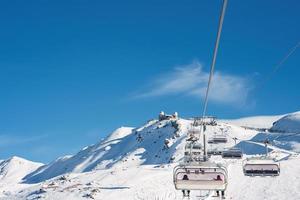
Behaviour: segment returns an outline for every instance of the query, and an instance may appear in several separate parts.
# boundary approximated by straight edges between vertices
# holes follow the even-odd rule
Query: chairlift
[[[204,161],[205,159],[203,153],[203,145],[198,142],[192,141],[194,142],[187,142],[186,146],[185,144],[184,161],[186,163],[197,162]]]
[[[263,158],[258,158],[246,159],[243,163],[243,171],[245,176],[279,176],[280,172],[280,164],[272,159],[265,157]]]
[[[215,134],[212,138],[208,139],[208,143],[211,144],[226,143],[227,143],[227,137],[224,135],[219,135]]]
[[[224,149],[219,147],[213,148],[212,147],[208,149],[207,153],[209,156],[214,155],[222,155],[222,153]]]
[[[243,157],[243,153],[241,149],[240,148],[236,148],[234,147],[223,151],[222,154],[222,158],[230,158],[235,159],[233,158],[239,159]]]
[[[266,150],[266,155],[261,157],[257,157],[249,158],[243,161],[243,169],[244,175],[249,176],[279,176],[280,172],[280,163],[276,162],[275,160],[270,158],[268,155],[268,149],[267,145],[269,144],[269,141],[267,140],[264,141]]]
[[[200,130],[194,126],[191,126],[193,127],[189,130],[187,135],[188,135],[187,141],[196,141],[200,138],[197,137],[200,135],[201,130]]]
[[[234,159],[234,158],[238,159],[242,158],[243,154],[242,150],[241,149],[241,148],[236,147],[236,141],[239,139],[235,137],[231,139],[235,140],[233,141],[235,142],[235,146],[226,150],[225,149],[222,153],[222,158],[230,158]]]
[[[173,179],[176,190],[208,190],[221,191],[225,191],[228,183],[228,177],[226,168],[224,166],[213,163],[205,164],[200,165],[180,165],[174,168]]]

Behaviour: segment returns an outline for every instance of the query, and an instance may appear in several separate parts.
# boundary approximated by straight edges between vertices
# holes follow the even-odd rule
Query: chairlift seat
[[[185,146],[185,148],[186,150],[192,148],[194,150],[202,149],[202,145],[201,144],[196,142],[194,143],[190,142],[192,143],[187,143]]]
[[[185,146],[184,157],[184,161],[188,163],[194,162],[194,161],[198,162],[204,160],[203,149],[202,144],[201,144],[197,142],[188,142]]]
[[[222,191],[226,190],[227,184],[227,172],[226,168],[222,166],[212,165],[202,166],[204,165],[180,165],[176,167],[175,166],[174,171],[173,177],[175,188],[178,190],[215,190]]]
[[[227,137],[223,135],[215,135],[215,136],[209,139],[208,142],[208,143],[212,144],[213,143],[227,143]]]
[[[222,158],[238,158],[238,159],[243,157],[243,154],[241,149],[237,148],[233,148],[226,150],[222,152]]]
[[[210,148],[209,150],[208,148],[207,154],[210,155],[222,155],[222,153],[224,149],[222,148]]]
[[[267,158],[255,158],[253,159],[249,159],[244,161],[243,166],[244,175],[249,176],[278,176],[280,173],[280,164],[271,159]]]

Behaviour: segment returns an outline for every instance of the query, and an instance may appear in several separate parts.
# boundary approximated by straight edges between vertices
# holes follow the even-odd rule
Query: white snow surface
[[[239,126],[251,128],[263,128],[267,129],[272,127],[273,123],[284,116],[285,115],[276,115],[272,116],[262,116],[246,117],[238,119],[222,120],[221,121]]]
[[[24,176],[31,172],[35,170],[39,167],[43,165],[44,164],[29,161],[25,159],[15,156],[12,157],[6,160],[1,161],[0,164],[0,181],[8,183],[9,182],[15,183],[16,181],[19,182],[21,181]]]
[[[117,129],[107,137],[106,141],[110,141],[119,139],[124,137],[128,135],[132,132],[133,127],[121,127]]]
[[[300,133],[300,111],[298,112],[292,113],[284,116],[275,122],[271,129],[273,131],[285,132],[296,133]]]
[[[28,174],[34,171],[44,164],[29,161],[25,159],[15,156],[5,160],[1,161],[0,164],[0,191],[4,191],[9,190],[15,186],[18,183],[21,187],[25,185],[20,183],[22,183],[22,179]]]
[[[14,165],[14,169],[8,170],[10,175],[19,170],[23,172],[19,176],[6,179],[0,179],[0,200],[42,199],[53,200],[66,200],[93,199],[110,200],[167,199],[171,200],[182,199],[182,193],[174,188],[172,176],[173,167],[182,161],[186,135],[193,121],[182,119],[177,120],[151,120],[139,128],[129,128],[123,127],[115,131],[103,141],[85,148],[72,156],[61,157],[46,165],[38,164],[26,171],[22,166]],[[211,160],[228,166],[229,182],[226,194],[226,199],[240,200],[253,199],[261,200],[268,199],[276,200],[287,199],[300,199],[300,172],[299,168],[300,158],[296,150],[300,147],[300,136],[286,137],[286,133],[279,132],[275,133],[263,132],[253,129],[247,129],[229,121],[217,121],[217,126],[207,126],[206,132],[209,138],[215,133],[219,134],[224,133],[228,139],[228,144],[208,145],[208,148],[226,148],[234,146],[234,136],[239,139],[237,146],[242,146],[244,154],[244,158],[265,152],[264,145],[260,142],[263,137],[277,138],[269,147],[271,152],[270,156],[280,161],[281,173],[279,177],[247,177],[243,175],[242,166],[243,160],[223,159],[219,156],[213,156]],[[268,127],[270,122],[268,117],[260,118],[261,127]],[[207,196],[201,199],[218,199],[211,193],[203,191],[201,195]],[[200,191],[191,191],[191,199],[199,199]],[[251,122],[255,118],[249,118]],[[12,183],[6,186],[7,182]]]

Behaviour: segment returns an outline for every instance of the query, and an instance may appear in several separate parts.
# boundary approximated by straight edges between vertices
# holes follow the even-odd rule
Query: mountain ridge
[[[180,192],[174,190],[171,176],[173,167],[182,160],[187,132],[192,126],[193,120],[178,118],[148,120],[144,125],[136,128],[130,127],[119,127],[104,139],[93,145],[85,147],[73,155],[60,157],[48,164],[40,164],[17,181],[13,181],[6,187],[0,188],[0,199],[25,199],[44,198],[54,200],[66,198],[70,199],[84,199],[88,198],[101,199],[114,199],[121,195],[126,199],[146,199],[152,197],[162,198],[159,196],[165,192],[159,188],[164,188],[168,192],[162,199],[182,199]],[[296,148],[300,143],[300,137],[281,132],[263,132],[242,127],[236,124],[232,124],[228,121],[218,120],[215,125],[208,126],[206,131],[208,138],[216,134],[225,134],[229,140],[226,144],[208,145],[208,150],[215,148],[229,148],[235,145],[233,138],[238,138],[237,147],[242,147],[245,158],[266,152],[261,141],[266,138],[275,139],[269,147],[270,155],[277,160],[283,160],[283,166],[291,170],[291,173],[283,172],[288,177],[292,177],[294,171],[291,166],[300,162],[297,155],[300,150]],[[223,160],[216,156],[212,160],[226,164],[233,179],[244,182],[241,188],[252,182],[246,178],[242,178],[242,173],[232,174],[232,170],[240,170],[241,162],[233,160]],[[233,199],[248,199],[241,194],[235,194],[232,189],[234,183],[230,182],[229,193]],[[252,117],[251,120],[262,120],[262,117]],[[8,181],[0,179],[0,186]],[[266,189],[265,182],[257,181]],[[288,185],[285,178],[278,178]],[[276,188],[270,191],[274,197]],[[18,161],[23,158],[16,157],[12,159]],[[253,189],[259,195],[260,190]],[[300,198],[300,193],[294,195]],[[160,182],[155,181],[155,176]],[[269,119],[265,119],[269,125]],[[276,120],[284,118],[284,116]],[[166,181],[163,177],[167,177]]]

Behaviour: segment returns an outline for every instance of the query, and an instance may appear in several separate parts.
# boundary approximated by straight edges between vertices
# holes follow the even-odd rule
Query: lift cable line
[[[223,3],[221,13],[219,20],[219,24],[217,36],[216,40],[215,45],[212,62],[211,65],[209,78],[208,82],[207,87],[204,104],[203,115],[204,118],[206,114],[207,105],[208,101],[208,96],[211,85],[212,79],[214,72],[215,65],[217,56],[217,54],[219,46],[220,39],[222,30],[224,18],[227,5],[227,0],[223,0]]]
[[[200,133],[199,140],[202,134],[203,135],[204,151],[205,160],[207,156],[206,144],[206,140],[204,132],[205,130],[203,121],[206,114],[207,109],[209,92],[210,90],[214,72],[216,61],[221,35],[224,19],[225,14],[227,5],[227,0],[223,0],[221,12],[219,19],[218,30],[216,39],[215,44],[212,61],[210,69],[209,79],[208,80],[206,92],[205,96],[203,112],[201,120],[202,121],[201,125],[202,123],[201,132],[200,130],[199,135]]]
[[[176,190],[182,190],[184,196],[189,196],[189,190],[210,191],[221,191],[223,197],[228,183],[228,178],[227,171],[226,167],[220,164],[213,162],[209,162],[206,149],[205,126],[204,119],[206,112],[208,101],[208,96],[211,85],[213,75],[216,61],[217,55],[220,39],[224,18],[226,8],[227,4],[227,0],[223,0],[222,6],[221,13],[219,20],[217,36],[215,44],[213,56],[207,88],[205,96],[204,105],[202,116],[200,119],[200,125],[199,122],[199,118],[195,118],[192,127],[189,131],[186,141],[184,156],[184,162],[175,167],[173,173],[173,179]],[[201,143],[201,136],[203,136],[203,143]],[[200,126],[200,131],[198,128],[199,124]]]
[[[291,55],[295,53],[295,52],[300,46],[300,41],[297,41],[299,42],[288,51],[288,52],[273,69],[266,77],[262,83],[257,86],[257,89],[259,89],[263,88],[266,84],[272,77],[280,68],[288,59]]]

